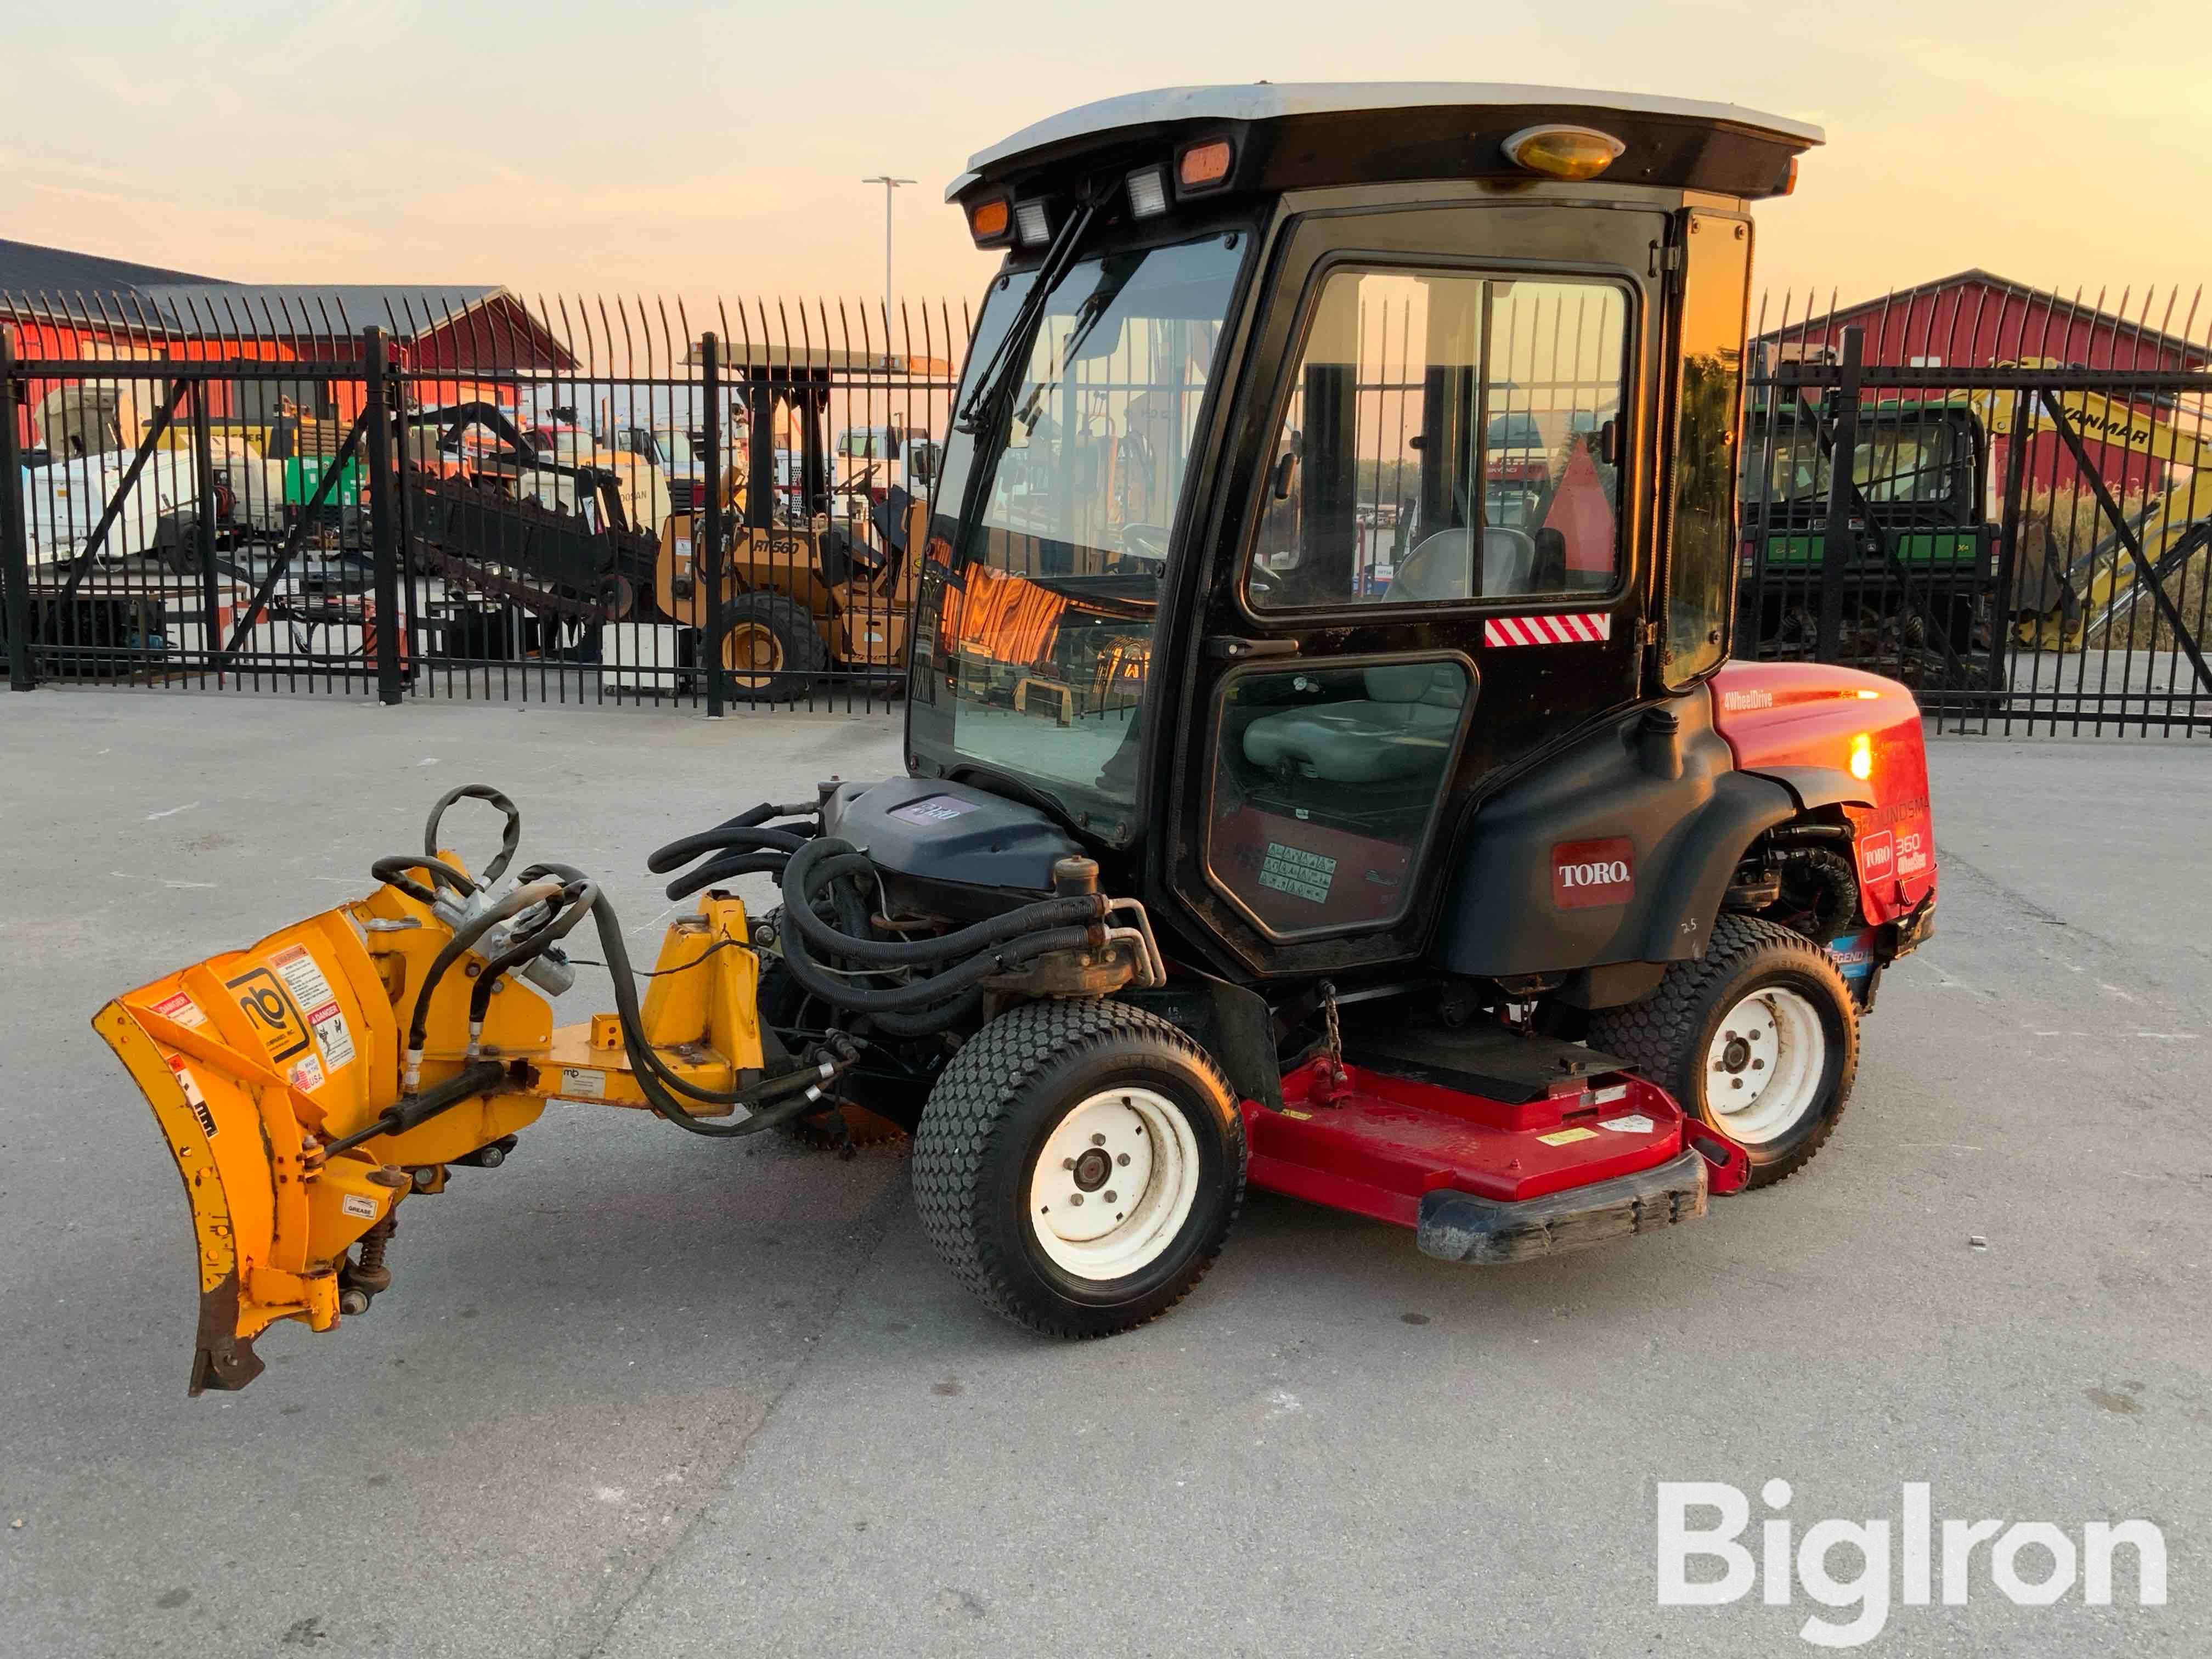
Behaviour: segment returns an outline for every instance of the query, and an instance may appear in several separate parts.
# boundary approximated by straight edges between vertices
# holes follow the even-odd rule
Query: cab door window
[[[1223,686],[1218,708],[1206,854],[1212,879],[1268,936],[1282,939],[1384,927],[1401,919],[1412,902],[1420,854],[1433,830],[1475,690],[1468,663],[1456,655],[1287,669],[1257,667],[1237,672]]]
[[[1624,406],[1628,308],[1626,291],[1613,282],[1569,277],[1521,278],[1451,271],[1339,268],[1323,280],[1285,399],[1244,576],[1248,602],[1261,613],[1392,603],[1517,599],[1607,592],[1614,586],[1620,544],[1615,428]]]

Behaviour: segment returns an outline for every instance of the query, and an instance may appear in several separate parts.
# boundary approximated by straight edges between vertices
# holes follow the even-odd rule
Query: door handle
[[[1215,635],[1206,638],[1203,646],[1205,654],[1210,659],[1235,660],[1266,656],[1286,656],[1299,653],[1301,642],[1295,639],[1273,639],[1255,640],[1228,635]]]

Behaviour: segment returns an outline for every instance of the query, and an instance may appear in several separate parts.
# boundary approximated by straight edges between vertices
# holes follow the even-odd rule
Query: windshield
[[[1855,449],[1853,477],[1870,505],[1948,502],[1954,492],[1956,432],[1953,422],[1941,418],[1876,420],[1863,428]],[[1742,495],[1746,505],[1826,503],[1831,468],[1811,425],[1786,420],[1776,426],[1755,426],[1747,442]]]
[[[933,495],[932,531],[917,624],[908,729],[914,757],[947,772],[978,767],[1036,793],[1105,840],[1125,842],[1134,833],[1138,726],[1170,530],[1247,237],[1230,232],[1164,246],[1104,252],[1075,262],[1048,296],[1025,350],[1018,340],[1008,396],[986,402],[976,433],[953,432]],[[967,371],[971,380],[994,354],[1035,279],[1025,271],[999,279],[978,321]]]

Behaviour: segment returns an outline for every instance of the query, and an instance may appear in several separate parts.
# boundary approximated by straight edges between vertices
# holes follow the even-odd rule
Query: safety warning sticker
[[[1577,1127],[1538,1136],[1537,1139],[1542,1144],[1550,1146],[1559,1146],[1596,1138],[1596,1131],[1587,1127]]]
[[[1616,1133],[1640,1133],[1650,1132],[1656,1127],[1653,1120],[1641,1112],[1600,1121],[1599,1127],[1606,1130]]]
[[[188,1106],[206,1137],[211,1139],[218,1133],[216,1121],[191,1073],[181,1058],[172,1056],[167,1061],[180,1085]]]
[[[270,959],[306,1016],[330,1068],[337,1069],[350,1062],[356,1053],[349,1030],[319,964],[305,946],[295,945],[273,953]]]
[[[153,1006],[153,1011],[182,1026],[196,1029],[206,1024],[206,1017],[188,994],[180,991]]]

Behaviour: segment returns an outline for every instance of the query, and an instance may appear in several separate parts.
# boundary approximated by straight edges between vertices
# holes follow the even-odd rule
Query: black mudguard
[[[1671,742],[1655,742],[1641,708],[1594,731],[1480,805],[1468,827],[1445,911],[1437,956],[1452,973],[1492,977],[1556,974],[1618,963],[1674,961],[1700,956],[1735,868],[1753,838],[1801,811],[1797,798],[1781,782],[1735,770],[1729,745],[1712,726],[1710,699],[1702,690],[1663,705],[1678,724]]]

